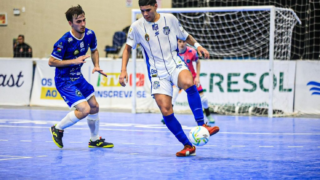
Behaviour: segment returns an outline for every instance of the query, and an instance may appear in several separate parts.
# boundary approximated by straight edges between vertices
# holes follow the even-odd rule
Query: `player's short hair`
[[[145,6],[149,5],[153,6],[158,2],[155,0],[139,0],[139,6]]]
[[[82,14],[86,14],[85,13],[80,5],[76,6],[69,8],[65,14],[66,14],[66,19],[69,21],[73,22],[73,16],[77,15],[76,16],[76,17]]]
[[[22,37],[24,40],[24,35],[20,34],[19,36],[18,34],[18,37]]]

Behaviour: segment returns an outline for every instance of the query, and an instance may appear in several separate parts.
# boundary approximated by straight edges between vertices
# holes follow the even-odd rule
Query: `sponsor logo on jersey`
[[[81,97],[82,95],[82,94],[79,90],[75,90],[77,91],[75,92],[78,97]]]
[[[163,33],[166,35],[169,35],[170,34],[170,30],[169,26],[165,26],[163,29]]]
[[[72,37],[69,37],[68,40],[69,43],[73,41]]]
[[[145,40],[148,41],[150,40],[150,38],[148,34],[145,34]]]
[[[151,77],[157,77],[157,70],[151,69],[151,71],[150,74],[151,72]]]
[[[156,31],[155,34],[155,36],[158,36],[159,35],[159,31]]]
[[[158,89],[160,86],[160,82],[158,81],[154,81],[153,85],[153,89]]]
[[[57,48],[57,52],[61,52],[61,48]]]
[[[63,49],[63,46],[61,41],[60,44],[56,47]]]
[[[176,66],[177,69],[181,69],[182,68],[182,64],[180,64]]]
[[[156,31],[158,30],[158,24],[153,24],[152,27],[153,30]]]
[[[92,31],[90,29],[86,34],[88,35],[92,34]]]
[[[79,50],[75,50],[73,54],[76,55],[78,55],[79,54]]]
[[[83,40],[80,44],[80,48],[84,48],[84,43]]]
[[[129,33],[133,32],[132,31],[132,28],[130,26]]]

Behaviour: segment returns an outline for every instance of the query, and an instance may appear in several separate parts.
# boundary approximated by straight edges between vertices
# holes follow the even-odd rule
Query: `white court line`
[[[146,144],[149,145],[162,146],[162,144]]]
[[[4,157],[7,159],[0,159],[0,161],[10,160],[19,159],[28,159],[33,157],[18,156],[12,156],[4,155],[0,155],[0,157]]]
[[[273,148],[275,146],[260,146],[258,147],[265,148]]]
[[[320,146],[317,147],[320,148]]]
[[[47,155],[39,155],[41,156],[36,156],[39,157],[47,157]]]
[[[288,146],[288,148],[303,148],[303,146]]]
[[[130,155],[135,155],[139,153],[137,153],[130,153]]]
[[[233,145],[230,147],[246,147],[243,145]]]
[[[84,143],[82,142],[69,142],[72,143]]]
[[[219,132],[219,134],[223,134],[242,135],[288,135],[292,136],[292,135],[296,136],[315,135],[320,135],[320,133],[256,133],[238,132]],[[143,129],[139,130],[131,129],[117,129],[101,128],[100,126],[100,130],[117,131],[122,131],[141,132],[163,132],[167,133],[168,132],[167,130],[163,131],[155,130],[149,130]],[[45,129],[49,127],[37,126],[18,126],[4,125],[0,125],[0,129],[1,127],[10,128],[32,128]],[[87,127],[83,128],[73,127],[67,130],[86,130],[88,129]],[[188,128],[183,128],[186,129],[190,129]]]
[[[50,142],[50,143],[54,141],[44,141],[46,142]]]
[[[0,141],[7,141],[9,140],[0,139]]]
[[[121,143],[124,144],[131,145],[136,143]]]
[[[22,142],[33,142],[30,140],[19,140]]]
[[[205,145],[205,147],[216,147],[218,145]]]

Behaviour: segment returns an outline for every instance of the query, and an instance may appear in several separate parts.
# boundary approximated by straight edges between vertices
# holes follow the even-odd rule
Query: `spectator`
[[[15,43],[14,48],[14,57],[25,57],[32,58],[32,50],[31,46],[30,46],[24,42],[24,35],[19,35],[17,41],[17,43]]]

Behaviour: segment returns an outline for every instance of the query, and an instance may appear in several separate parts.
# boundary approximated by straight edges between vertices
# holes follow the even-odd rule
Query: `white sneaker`
[[[209,122],[211,123],[215,123],[215,121],[211,115],[207,116],[206,116]]]

